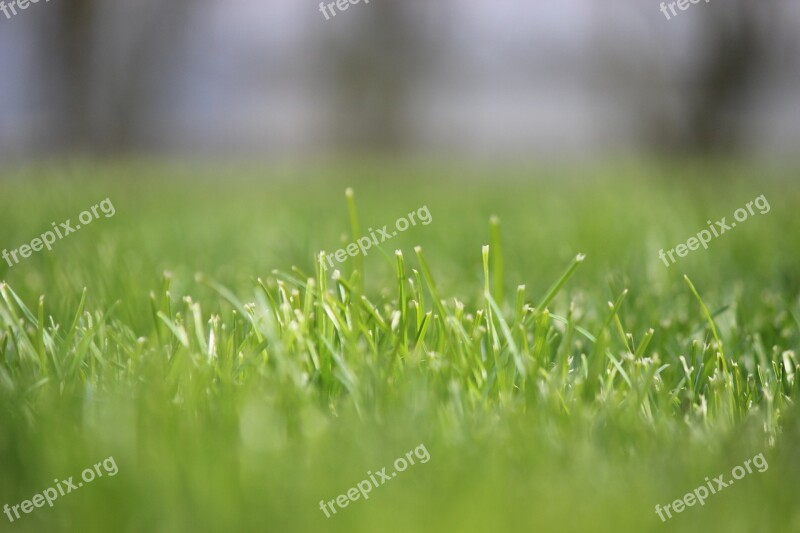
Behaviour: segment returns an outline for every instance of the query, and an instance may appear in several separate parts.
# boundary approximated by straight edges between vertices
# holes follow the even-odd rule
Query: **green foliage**
[[[0,503],[15,504],[112,454],[121,470],[11,524],[0,521],[2,531],[377,531],[568,531],[731,530],[790,530],[800,519],[780,495],[791,490],[799,468],[791,452],[797,436],[798,315],[797,192],[778,179],[755,183],[734,177],[725,190],[690,179],[708,169],[687,168],[688,181],[664,181],[652,166],[596,181],[502,169],[509,177],[504,185],[489,184],[490,171],[446,179],[454,171],[440,168],[333,167],[322,182],[318,170],[276,172],[268,182],[246,177],[220,182],[174,170],[133,164],[117,167],[74,166],[72,172],[89,175],[68,188],[56,178],[65,171],[37,170],[31,180],[4,184],[14,195],[0,198],[3,247],[15,247],[108,195],[115,203],[117,216],[101,220],[1,274],[0,327]],[[760,452],[766,453],[771,469],[662,524],[653,510]],[[760,193],[768,197],[773,208],[668,269],[656,256]],[[328,520],[319,509],[319,499],[329,500],[423,441],[432,459]],[[425,204],[431,207],[433,224],[414,227],[364,257],[350,258],[341,271],[323,270],[326,253]]]

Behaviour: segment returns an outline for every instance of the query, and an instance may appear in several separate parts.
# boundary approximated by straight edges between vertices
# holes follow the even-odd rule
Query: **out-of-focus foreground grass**
[[[0,408],[0,503],[17,504],[111,455],[119,474],[97,480],[12,523],[0,514],[1,531],[704,531],[788,531],[800,529],[800,518],[792,501],[800,464],[794,451],[800,432],[795,402],[800,310],[799,189],[782,171],[719,165],[637,166],[559,171],[424,164],[308,166],[302,169],[182,168],[134,163],[7,170],[0,195],[0,248],[15,248],[108,197],[117,210],[12,267],[0,262]],[[331,253],[353,239],[343,189],[354,187],[361,235],[427,205],[433,219],[371,250],[360,273],[353,258],[321,276],[313,261],[320,249]],[[662,524],[653,508],[668,503],[763,451],[770,465]],[[318,502],[332,499],[423,442],[432,456],[328,519]],[[762,194],[771,206],[667,269],[657,251],[673,247]],[[579,252],[587,256],[562,287],[548,293]],[[713,319],[713,328],[683,276],[688,275]],[[500,218],[499,242],[489,227],[492,214]],[[482,245],[491,244],[485,266]]]

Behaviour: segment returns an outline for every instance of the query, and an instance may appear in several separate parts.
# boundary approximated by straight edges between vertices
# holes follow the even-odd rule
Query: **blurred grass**
[[[79,373],[62,383],[17,360],[15,323],[3,322],[0,392],[0,503],[14,504],[110,455],[116,458],[120,474],[99,480],[13,524],[0,520],[1,531],[443,531],[659,531],[793,531],[800,523],[790,500],[800,466],[792,451],[800,430],[792,405],[796,386],[782,369],[781,353],[798,347],[798,249],[800,192],[787,171],[726,165],[646,164],[580,169],[472,168],[426,163],[308,165],[302,168],[194,167],[130,162],[102,165],[83,163],[5,172],[0,199],[0,247],[15,248],[108,196],[116,208],[115,217],[98,220],[12,268],[0,262],[0,276],[35,313],[40,294],[61,336],[73,321],[85,286],[89,316],[81,318],[81,336],[97,324]],[[564,329],[554,323],[524,326],[548,341],[523,391],[511,385],[484,399],[473,395],[474,378],[458,372],[454,346],[438,351],[436,342],[402,361],[406,371],[383,376],[377,366],[361,362],[363,339],[342,339],[343,356],[356,370],[358,395],[308,375],[303,353],[268,335],[273,360],[262,360],[251,329],[214,290],[194,279],[199,271],[227,288],[243,302],[251,302],[260,277],[271,286],[295,265],[310,276],[317,251],[334,251],[350,240],[344,188],[355,189],[361,227],[380,227],[427,204],[434,223],[409,229],[364,258],[366,295],[383,311],[397,295],[394,249],[403,250],[408,278],[419,266],[412,249],[420,244],[449,313],[456,297],[470,314],[484,306],[481,247],[490,242],[489,217],[499,216],[506,298],[498,304],[511,322],[516,286],[525,283],[528,304],[536,304],[579,251],[588,257],[547,308],[594,333],[602,330],[610,302],[629,289],[618,317],[637,344],[651,327],[656,331],[644,355],[670,365],[661,383],[633,377],[649,387],[654,416],[641,409],[619,375],[597,385],[596,396],[581,378],[581,354],[592,362],[592,345],[578,333],[568,347],[570,378],[560,382],[555,366]],[[229,372],[202,363],[194,338],[186,351],[153,315],[150,293],[175,324],[190,321],[184,296],[202,304],[203,320],[219,314],[232,366]],[[728,358],[738,363],[744,383],[726,388],[708,374],[699,395],[681,379],[680,355],[709,357],[710,330],[682,275],[688,274],[713,316]],[[328,520],[318,507],[423,441],[432,457]],[[663,524],[654,510],[763,451],[771,467]],[[772,207],[666,269],[656,253],[670,248],[763,193]],[[625,358],[625,347],[612,324],[601,339],[629,372],[641,367]],[[729,389],[742,407],[735,415],[703,405]],[[596,376],[602,382],[609,371],[602,363]],[[163,271],[171,272],[167,299]],[[430,338],[445,330],[433,323]],[[436,311],[428,294],[425,311]]]

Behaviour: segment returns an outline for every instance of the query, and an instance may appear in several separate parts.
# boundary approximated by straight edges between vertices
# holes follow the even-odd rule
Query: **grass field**
[[[565,170],[376,162],[298,167],[191,167],[144,163],[70,165],[6,171],[0,184],[0,248],[15,248],[108,197],[114,204],[115,216],[98,220],[11,267],[0,261],[0,505],[16,505],[111,456],[119,469],[12,521],[0,514],[0,531],[173,532],[217,531],[344,532],[631,531],[800,531],[794,496],[799,472],[800,416],[795,408],[800,334],[800,190],[791,170],[719,164],[635,164]],[[319,272],[319,256],[427,205],[433,223],[413,226],[366,255],[347,259],[337,271]],[[667,269],[658,250],[673,248],[762,194],[770,203],[769,213],[755,215]],[[331,500],[423,443],[430,456],[327,519],[319,502]],[[769,468],[750,472],[735,484],[663,522],[654,507],[667,505],[762,452]]]

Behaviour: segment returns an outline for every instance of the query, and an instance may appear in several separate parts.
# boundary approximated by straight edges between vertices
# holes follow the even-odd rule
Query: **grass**
[[[12,523],[0,515],[0,531],[663,531],[792,531],[800,525],[791,497],[800,465],[793,451],[800,433],[796,408],[800,316],[797,190],[781,170],[690,165],[639,165],[578,172],[417,164],[368,164],[272,169],[197,169],[132,163],[7,170],[0,205],[1,247],[14,248],[109,196],[117,211],[13,267],[0,269],[0,503],[16,504],[112,455],[120,469]],[[426,204],[434,223],[411,228],[364,257],[347,260],[337,272],[320,270],[320,250],[331,251]],[[423,442],[432,457],[328,520],[318,502],[332,499]],[[763,193],[772,206],[668,269],[657,255]],[[662,524],[653,511],[763,451],[770,466]]]

